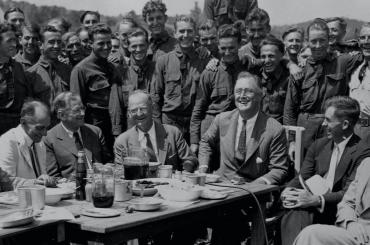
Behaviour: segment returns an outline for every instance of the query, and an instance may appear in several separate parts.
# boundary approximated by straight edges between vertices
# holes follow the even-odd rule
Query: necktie
[[[338,146],[336,145],[335,144],[331,158],[328,172],[326,178],[327,183],[330,188],[331,191],[334,183],[334,181],[336,168],[339,161],[340,151]]]
[[[37,153],[35,145],[35,143],[32,143],[32,144],[29,148],[30,155],[33,169],[35,174],[36,178],[40,176],[40,171],[39,166],[40,168],[39,163]]]
[[[238,146],[237,150],[237,154],[236,155],[239,160],[244,161],[246,156],[247,149],[246,142],[246,125],[247,121],[245,120],[243,120],[242,123],[242,129],[239,138]]]
[[[73,135],[75,142],[77,150],[78,151],[80,151],[84,149],[82,142],[78,133],[79,132],[74,132]]]
[[[150,139],[150,137],[148,133],[145,133],[146,141],[147,150],[148,152],[149,162],[156,162],[157,160],[154,149],[153,145]]]

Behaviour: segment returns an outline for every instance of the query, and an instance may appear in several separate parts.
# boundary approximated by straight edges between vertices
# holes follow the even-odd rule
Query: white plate
[[[220,182],[221,177],[219,175],[211,174],[206,174],[206,183],[215,183]]]
[[[134,209],[138,211],[152,211],[157,210],[161,207],[162,201],[158,199],[149,197],[144,197],[146,198],[137,198],[130,201],[130,206]]]
[[[11,213],[6,215],[0,216],[0,228],[6,228],[18,226],[28,224],[34,221],[32,209],[28,209],[26,210],[22,210]]]
[[[93,217],[101,218],[114,217],[120,216],[122,214],[118,211],[113,209],[101,208],[90,208],[88,209],[83,209],[83,210],[81,214],[86,216]]]
[[[229,195],[226,193],[221,193],[216,191],[204,190],[203,191],[200,196],[200,197],[204,199],[217,200],[226,198]]]

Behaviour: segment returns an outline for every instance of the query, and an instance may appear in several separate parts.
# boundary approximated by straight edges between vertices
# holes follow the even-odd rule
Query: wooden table
[[[115,202],[113,208],[121,211],[122,215],[114,218],[92,218],[83,216],[73,221],[66,222],[66,240],[72,242],[88,242],[88,244],[120,244],[125,241],[157,234],[164,231],[170,231],[174,229],[188,226],[192,224],[198,224],[206,222],[212,222],[212,218],[217,216],[225,207],[235,206],[235,208],[254,206],[254,202],[251,195],[242,190],[238,190],[225,199],[221,200],[202,200],[198,203],[192,204],[186,207],[179,208],[169,207],[165,207],[153,212],[143,212],[125,213],[125,207],[129,204]],[[265,207],[266,202],[270,200],[271,192],[278,190],[278,186],[270,186],[254,184],[247,184],[242,186],[254,193],[257,197],[262,207]],[[255,211],[250,214],[252,218],[252,244],[257,245],[263,244],[264,236],[261,219],[256,207]],[[71,211],[77,213],[81,211],[81,207],[91,206],[91,203],[84,202],[80,202],[73,200],[66,200],[64,205],[69,205]]]

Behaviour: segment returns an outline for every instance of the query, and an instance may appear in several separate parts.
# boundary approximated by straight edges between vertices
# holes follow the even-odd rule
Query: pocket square
[[[263,163],[263,160],[259,157],[256,158],[256,163],[258,164]]]

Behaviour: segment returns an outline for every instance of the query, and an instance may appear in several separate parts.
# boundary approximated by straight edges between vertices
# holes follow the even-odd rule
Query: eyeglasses
[[[246,88],[245,89],[241,88],[239,89],[237,89],[233,92],[237,95],[241,95],[244,94],[248,96],[251,96],[256,94],[256,92],[250,89]]]
[[[148,108],[146,107],[136,107],[138,108],[129,109],[129,112],[133,115],[137,115],[140,110],[141,113],[145,113],[144,114],[148,112]]]
[[[85,112],[86,109],[83,105],[82,107],[74,108],[70,110],[70,113],[73,115],[80,115],[80,114]]]

